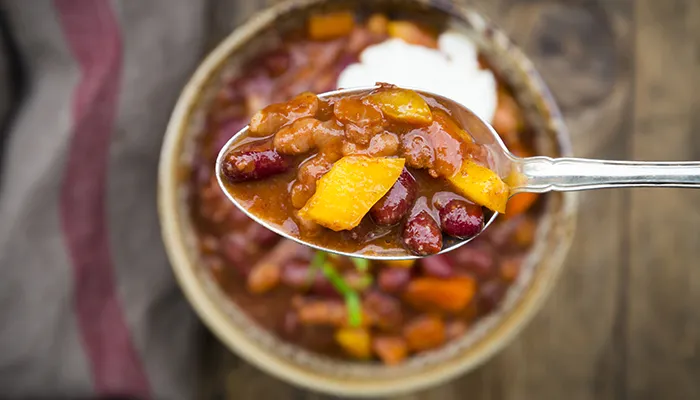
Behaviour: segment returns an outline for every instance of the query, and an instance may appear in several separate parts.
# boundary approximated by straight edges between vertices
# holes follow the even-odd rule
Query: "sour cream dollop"
[[[338,80],[338,87],[345,88],[372,86],[377,82],[383,82],[420,89],[436,93],[458,102],[470,109],[486,121],[492,121],[497,105],[497,83],[491,71],[479,68],[477,48],[468,38],[458,32],[444,32],[438,39],[438,49],[409,44],[400,39],[394,38],[368,47],[360,54],[359,63],[349,65],[341,73]]]

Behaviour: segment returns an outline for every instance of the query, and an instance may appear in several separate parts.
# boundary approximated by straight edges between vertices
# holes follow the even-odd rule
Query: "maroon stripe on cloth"
[[[72,262],[75,276],[75,309],[84,347],[91,367],[95,391],[98,396],[125,395],[150,398],[150,386],[145,372],[133,343],[117,293],[113,265],[110,254],[106,209],[106,183],[110,141],[116,113],[122,65],[122,45],[118,23],[108,0],[53,0],[66,39],[80,69],[80,80],[73,94],[72,107],[73,131],[68,150],[68,157],[61,188],[60,213],[63,233],[69,256]]]

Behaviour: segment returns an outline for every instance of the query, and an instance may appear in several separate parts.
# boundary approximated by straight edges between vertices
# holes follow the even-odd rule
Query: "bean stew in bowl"
[[[385,2],[333,2],[313,1],[284,3],[261,14],[235,33],[207,59],[183,94],[170,125],[161,160],[160,208],[166,246],[182,287],[202,318],[227,345],[268,371],[301,385],[337,394],[370,395],[397,393],[436,383],[481,362],[507,341],[533,312],[557,274],[573,224],[572,194],[498,196],[499,187],[492,188],[495,197],[479,197],[450,179],[466,165],[500,181],[490,166],[488,151],[474,142],[436,101],[400,87],[413,87],[455,98],[489,121],[516,155],[556,155],[568,152],[565,132],[553,103],[526,59],[479,15],[463,10],[444,11],[417,1]],[[334,241],[349,251],[400,251],[423,256],[438,252],[444,239],[477,236],[491,212],[506,212],[471,242],[451,252],[417,260],[373,261],[324,253],[280,237],[255,223],[230,202],[218,184],[213,168],[220,148],[251,120],[250,133],[228,156],[222,170],[230,191],[287,230],[316,241]],[[462,74],[469,95],[450,87],[451,77],[422,80],[424,65],[389,77],[381,67],[387,55],[396,62],[418,54],[441,75]],[[347,85],[370,86],[387,81],[367,96],[321,99],[315,95]]]

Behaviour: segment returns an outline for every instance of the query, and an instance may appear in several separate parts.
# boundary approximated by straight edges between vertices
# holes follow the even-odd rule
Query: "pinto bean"
[[[438,253],[442,248],[442,235],[439,226],[427,211],[420,211],[419,213],[409,218],[402,232],[402,238],[405,245],[412,253],[419,255],[429,255]]]
[[[373,338],[372,347],[375,354],[387,365],[396,365],[405,360],[408,352],[406,341],[401,336],[381,336]]]
[[[439,209],[439,213],[442,230],[445,234],[462,239],[470,238],[477,235],[483,229],[484,221],[484,214],[481,206],[464,201],[455,199],[450,201],[443,207]]]
[[[287,260],[289,256],[294,254],[299,251],[299,247],[304,247],[292,241],[282,241],[253,266],[247,280],[247,285],[249,292],[259,294],[264,293],[274,288],[279,284],[282,270],[282,264]]]
[[[415,179],[406,168],[404,169],[396,182],[388,192],[371,208],[370,213],[371,217],[377,224],[384,225],[394,225],[403,219],[412,207],[417,194],[417,184]]]
[[[290,121],[294,121],[304,117],[311,117],[316,115],[319,107],[319,100],[317,96],[309,92],[305,92],[298,95],[288,102],[269,105],[256,113],[252,118],[249,127],[251,136],[266,136],[275,132]]]
[[[406,160],[406,165],[419,169],[429,169],[433,167],[435,160],[435,154],[429,139],[426,137],[424,132],[417,130],[403,135],[401,141],[401,152]]]
[[[247,281],[247,285],[248,291],[254,294],[260,294],[268,292],[277,286],[280,280],[280,265],[272,262],[262,262],[255,265],[248,276]]]
[[[273,140],[274,146],[277,151],[283,154],[296,155],[305,153],[315,148],[314,134],[322,124],[321,121],[311,117],[307,117],[295,121],[291,124],[280,129],[276,134]]]
[[[347,318],[345,306],[340,300],[310,300],[302,302],[298,306],[298,313],[299,321],[305,325],[316,325],[340,327],[345,325]]]
[[[227,179],[232,182],[239,182],[262,179],[277,174],[284,172],[289,169],[290,165],[287,159],[275,150],[268,149],[266,150],[233,151],[226,155],[222,165],[222,172]]]

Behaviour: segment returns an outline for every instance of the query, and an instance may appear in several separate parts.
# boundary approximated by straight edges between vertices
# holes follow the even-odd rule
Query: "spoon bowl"
[[[219,185],[229,200],[240,210],[257,223],[283,237],[315,249],[338,255],[373,260],[394,261],[418,259],[425,257],[410,254],[360,253],[353,253],[325,247],[305,241],[287,232],[280,226],[265,220],[248,210],[227,188],[222,170],[223,161],[227,153],[238,145],[240,140],[248,134],[249,126],[246,126],[231,137],[218,153],[215,169],[215,174]],[[477,142],[486,146],[490,156],[496,165],[496,172],[501,176],[509,171],[512,162],[510,154],[498,135],[491,126],[467,108],[443,96],[424,90],[408,87],[401,87],[413,90],[428,98],[436,101],[449,110],[460,125],[470,132]],[[460,247],[474,239],[489,226],[494,222],[499,213],[494,211],[490,217],[484,221],[484,227],[480,233],[467,239],[445,238],[443,248],[438,254],[446,253]],[[336,96],[362,95],[378,88],[380,86],[341,89],[317,95],[320,99],[324,99]]]

